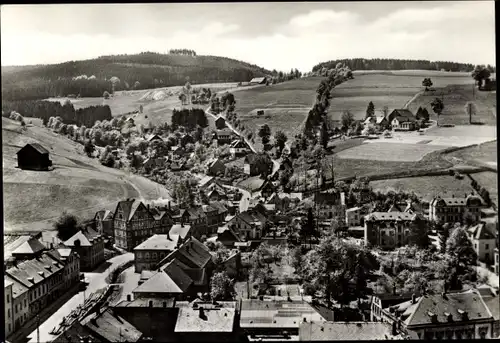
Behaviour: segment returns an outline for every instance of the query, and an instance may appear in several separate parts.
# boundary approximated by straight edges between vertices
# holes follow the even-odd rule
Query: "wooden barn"
[[[48,170],[52,166],[52,162],[49,158],[49,152],[43,147],[37,143],[29,143],[17,152],[18,164],[18,168],[25,170]]]

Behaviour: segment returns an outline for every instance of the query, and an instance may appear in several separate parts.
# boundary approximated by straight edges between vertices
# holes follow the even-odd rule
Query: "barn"
[[[253,78],[250,82],[250,84],[266,84],[267,82],[267,77],[256,77],[258,78]]]
[[[18,164],[18,168],[25,170],[48,170],[52,166],[52,162],[49,158],[49,152],[44,147],[37,143],[29,143],[17,152]]]

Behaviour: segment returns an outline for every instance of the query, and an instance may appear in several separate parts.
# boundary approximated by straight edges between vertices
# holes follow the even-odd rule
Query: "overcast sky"
[[[342,58],[396,58],[442,60],[495,65],[495,26],[493,1],[427,2],[406,2],[312,3],[254,3],[118,4],[6,5],[1,7],[1,65],[44,64],[86,59],[112,54],[137,53],[143,51],[167,52],[171,48],[194,49],[198,55],[214,55],[230,57],[259,65],[268,69],[287,70],[293,68],[308,72],[316,64],[323,61]]]

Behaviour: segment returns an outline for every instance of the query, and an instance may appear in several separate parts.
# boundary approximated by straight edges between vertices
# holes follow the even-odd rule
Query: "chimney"
[[[416,303],[416,295],[414,294],[412,294],[411,303],[414,304]]]

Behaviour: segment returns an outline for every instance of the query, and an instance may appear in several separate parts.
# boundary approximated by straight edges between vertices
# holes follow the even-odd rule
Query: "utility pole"
[[[39,314],[36,315],[37,327],[37,343],[40,343],[40,334],[39,330],[40,322]]]

